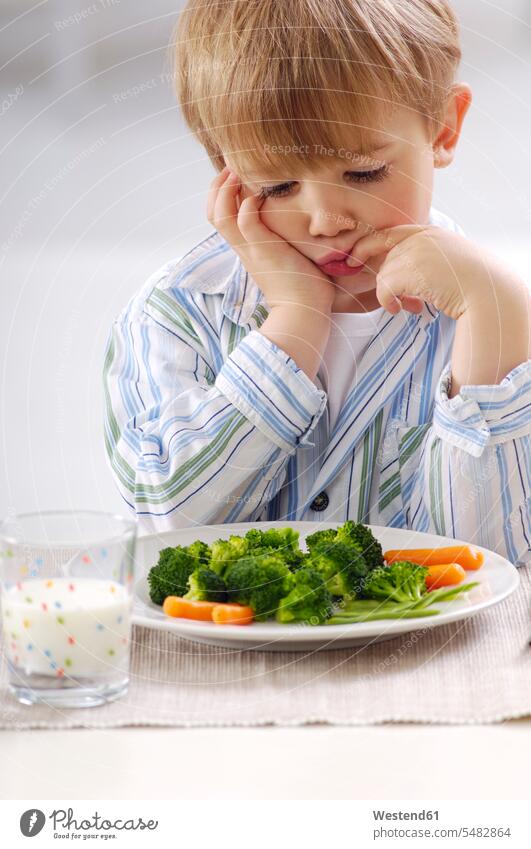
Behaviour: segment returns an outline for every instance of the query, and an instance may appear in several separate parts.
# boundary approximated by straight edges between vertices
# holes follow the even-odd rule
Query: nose
[[[329,238],[333,238],[339,233],[345,230],[356,230],[360,225],[357,218],[353,216],[351,209],[352,205],[352,194],[348,194],[340,187],[327,184],[313,183],[309,189],[306,197],[309,235],[315,238],[321,236]]]

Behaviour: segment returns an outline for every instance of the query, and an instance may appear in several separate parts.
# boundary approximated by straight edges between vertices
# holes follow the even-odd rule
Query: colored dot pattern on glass
[[[125,586],[111,582],[107,579],[81,578],[73,582],[70,578],[24,580],[8,588],[3,587],[1,599],[4,624],[9,619],[11,639],[5,642],[7,658],[27,674],[36,673],[59,677],[109,675],[128,664],[128,650],[132,599]]]

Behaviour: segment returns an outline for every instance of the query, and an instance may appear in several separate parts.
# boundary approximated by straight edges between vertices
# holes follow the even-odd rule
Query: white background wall
[[[179,115],[169,79],[169,41],[183,2],[154,0],[147,4],[126,0],[0,0],[1,91],[0,370],[1,379],[0,516],[38,509],[81,507],[125,512],[104,460],[101,375],[104,348],[111,321],[149,274],[165,261],[184,252],[212,229],[205,215],[206,194],[214,172],[201,147],[189,135]],[[473,87],[475,96],[454,165],[436,173],[435,205],[452,215],[473,239],[496,251],[528,276],[531,220],[530,118],[531,4],[526,0],[505,0],[496,4],[480,0],[458,0],[465,56],[459,77]],[[77,11],[84,15],[79,24],[67,19]]]

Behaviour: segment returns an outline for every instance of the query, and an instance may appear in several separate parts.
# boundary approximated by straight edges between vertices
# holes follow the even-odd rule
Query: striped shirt
[[[269,312],[265,297],[230,246],[215,229],[195,247],[153,273],[114,320],[108,338],[103,369],[105,450],[116,488],[137,521],[139,535],[205,524],[269,521],[354,521],[439,534],[486,547],[518,565],[531,564],[531,359],[517,366],[497,385],[465,385],[457,396],[448,399],[455,321],[426,303],[421,314],[380,312],[374,333],[357,366],[356,377],[330,433],[326,393],[323,388],[323,364],[313,382],[289,355],[258,330]],[[429,223],[463,233],[449,217],[432,208]]]

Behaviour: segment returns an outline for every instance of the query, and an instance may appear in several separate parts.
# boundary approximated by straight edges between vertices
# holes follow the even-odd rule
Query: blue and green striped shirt
[[[531,359],[517,366],[496,386],[463,386],[459,394],[449,400],[450,360],[456,322],[427,303],[419,315],[403,311],[394,316],[383,310],[376,331],[358,365],[357,380],[347,396],[331,433],[321,370],[313,382],[284,351],[258,331],[269,312],[265,298],[229,244],[214,230],[201,242],[154,273],[114,320],[106,347],[103,378],[105,398],[104,431],[106,455],[118,491],[137,520],[139,535],[204,524],[302,520],[341,523],[346,520],[432,532],[484,546],[520,565],[531,563]],[[429,223],[463,232],[450,218],[432,208]]]

